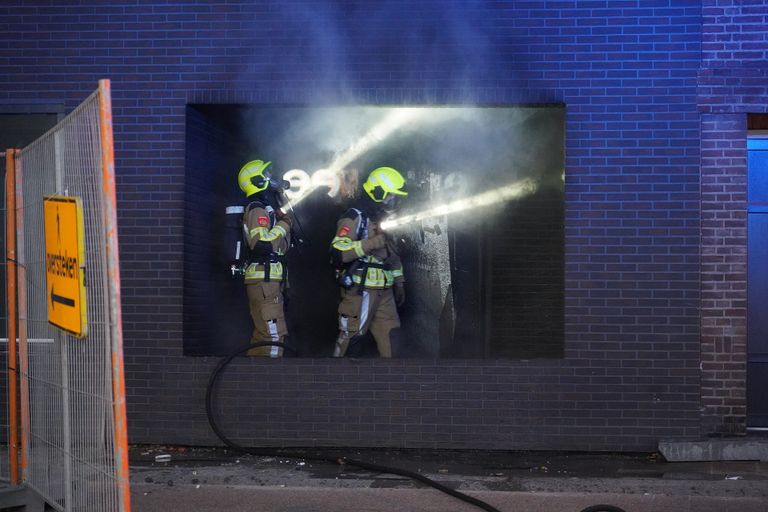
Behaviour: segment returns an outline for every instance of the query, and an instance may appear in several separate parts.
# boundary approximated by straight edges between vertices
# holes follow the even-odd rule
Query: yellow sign
[[[48,318],[49,323],[79,337],[85,336],[87,332],[87,325],[84,265],[85,260],[84,247],[84,229],[81,199],[75,197],[55,196],[44,196],[44,215],[47,288]]]

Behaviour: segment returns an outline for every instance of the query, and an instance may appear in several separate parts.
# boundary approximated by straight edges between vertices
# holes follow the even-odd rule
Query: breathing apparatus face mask
[[[272,178],[271,172],[267,171],[263,171],[263,175],[256,175],[251,178],[251,181],[254,186],[260,189],[273,188],[278,189],[282,189],[286,190],[290,188],[290,182],[283,180],[279,180]]]
[[[380,203],[382,208],[385,212],[390,213],[394,212],[397,208],[400,202],[398,198],[395,194],[386,194],[381,203]]]
[[[399,204],[398,196],[385,190],[380,186],[376,186],[371,190],[369,195],[380,209],[387,212],[393,212]]]
[[[366,211],[372,221],[379,222],[395,214],[396,212],[399,201],[390,194],[389,197],[381,202],[368,202],[369,206]]]
[[[386,207],[394,207],[396,206],[398,202],[397,200],[397,196],[393,194],[387,194],[384,198],[382,202]]]
[[[286,201],[284,194],[285,191],[290,189],[290,182],[283,180],[279,180],[272,177],[270,172],[265,171],[263,176],[254,176],[251,181],[255,187],[260,188],[267,186],[257,194],[262,194],[265,199],[276,208],[282,207]]]

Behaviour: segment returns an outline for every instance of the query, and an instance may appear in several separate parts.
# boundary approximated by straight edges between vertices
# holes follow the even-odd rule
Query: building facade
[[[63,105],[67,113],[105,77],[112,80],[129,433],[131,443],[217,444],[203,407],[207,380],[219,358],[183,355],[184,202],[198,200],[184,166],[188,105],[511,105],[564,104],[565,110],[565,340],[562,358],[529,360],[445,359],[360,360],[296,359],[248,361],[235,369],[249,375],[229,413],[255,444],[277,446],[357,446],[510,449],[653,450],[658,440],[745,433],[747,424],[747,132],[749,114],[768,113],[768,7],[760,1],[664,1],[375,2],[181,1],[62,2],[40,1],[6,2],[0,7],[0,107]]]

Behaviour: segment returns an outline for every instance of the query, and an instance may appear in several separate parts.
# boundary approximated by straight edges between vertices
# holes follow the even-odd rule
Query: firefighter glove
[[[385,247],[386,243],[386,239],[383,234],[379,234],[367,239],[362,241],[361,243],[364,253],[370,253],[371,251]]]
[[[282,221],[288,224],[289,228],[292,226],[293,222],[293,215],[292,211],[289,210],[284,212],[282,209],[277,209],[277,218]]]
[[[401,283],[396,283],[393,288],[396,305],[399,307],[405,303],[406,298],[404,285]]]

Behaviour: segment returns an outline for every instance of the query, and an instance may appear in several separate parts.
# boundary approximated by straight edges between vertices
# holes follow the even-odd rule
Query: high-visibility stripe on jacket
[[[370,254],[366,254],[363,243],[359,238],[358,230],[360,225],[362,213],[357,211],[358,215],[352,219],[352,209],[340,219],[337,225],[336,235],[332,241],[331,246],[333,250],[339,251],[343,262],[350,264],[355,260],[360,260],[361,268],[351,277],[354,283],[359,285],[362,281],[362,267],[367,263],[382,265],[386,259],[389,269],[375,268],[368,268],[365,280],[365,287],[376,289],[390,288],[396,282],[404,282],[402,265],[397,255],[385,249],[373,250]],[[375,236],[378,232],[378,224],[369,222],[368,231],[369,236]]]
[[[269,223],[270,216],[261,203],[255,202],[248,205],[244,214],[244,226],[247,236],[249,245],[252,249],[257,242],[271,242],[273,253],[282,256],[286,254],[290,244],[290,226],[283,220],[278,221],[270,228]],[[265,264],[253,262],[245,268],[245,282],[257,282],[265,279]],[[283,262],[270,262],[270,280],[282,280],[284,271]],[[265,218],[269,221],[263,226]]]

